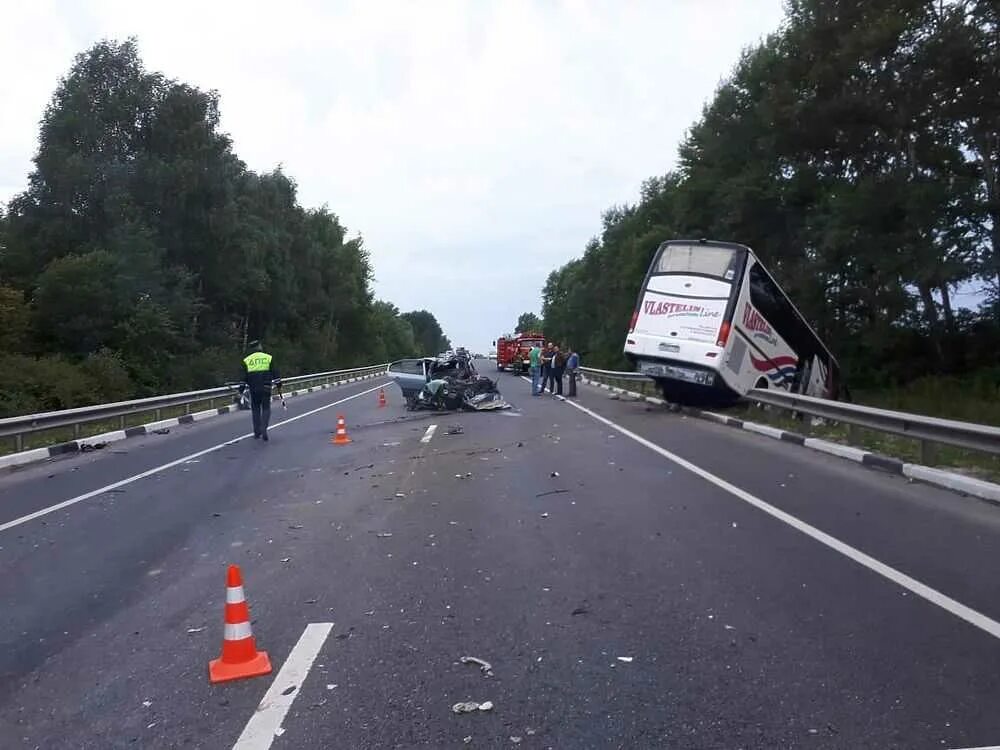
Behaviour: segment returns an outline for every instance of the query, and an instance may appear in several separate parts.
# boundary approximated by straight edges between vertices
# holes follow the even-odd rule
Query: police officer
[[[254,438],[268,441],[267,430],[270,418],[270,406],[272,385],[281,387],[280,377],[274,364],[273,357],[263,351],[260,341],[250,341],[248,348],[251,352],[243,359],[243,378],[250,393]]]

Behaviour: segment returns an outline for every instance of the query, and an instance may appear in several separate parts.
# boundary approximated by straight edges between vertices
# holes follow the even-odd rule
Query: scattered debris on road
[[[457,354],[450,357],[424,360],[428,380],[415,395],[404,391],[409,409],[413,410],[454,411],[459,410],[482,411],[512,408],[501,396],[495,381],[477,372],[470,358],[462,354]]]
[[[550,473],[550,478],[559,478],[560,476],[559,472],[558,471],[554,471]]]
[[[510,736],[509,739],[513,744],[520,744],[522,741],[522,737],[518,736]]]
[[[160,428],[162,429],[158,429],[154,430],[154,433],[160,435],[165,435],[170,433],[170,429],[168,428]]]
[[[451,435],[460,435],[464,433],[464,429],[462,425],[451,425],[447,430],[446,434]]]
[[[394,535],[390,532],[380,532],[376,533],[376,538],[389,538],[393,536]]]
[[[471,736],[467,736],[463,739],[463,743],[468,744],[473,740],[472,736],[470,735]]]
[[[284,563],[288,563],[289,562],[291,558],[289,558],[291,557],[281,558],[280,562]]]
[[[566,489],[556,489],[558,490],[553,490],[536,494],[535,497],[539,498],[551,495],[568,493],[570,491]]]
[[[293,524],[288,526],[288,529],[293,530],[299,530],[304,528],[304,526],[300,524]]]
[[[492,669],[492,665],[488,662],[475,656],[462,656],[459,661],[463,664],[475,664],[479,666],[483,675],[488,676],[493,676]]]
[[[275,736],[278,737],[282,736],[285,732],[285,728],[278,726],[274,731]]]
[[[589,609],[585,606],[579,606],[571,612],[571,616],[577,616],[587,614],[589,613]]]
[[[405,493],[399,492],[395,493],[395,495],[396,498],[404,498],[406,497]]]
[[[629,656],[620,656],[616,657],[618,661],[625,663],[630,663],[633,661],[633,657]]]
[[[549,513],[547,512],[543,512],[540,517],[544,519],[549,517]]]
[[[152,703],[152,702],[148,700],[144,700],[142,703],[143,706],[149,708],[147,707],[151,707]]]
[[[495,707],[491,701],[487,701],[480,703],[473,701],[455,703],[452,707],[452,711],[457,714],[470,713],[477,711],[490,711]]]
[[[189,634],[194,634],[202,632],[205,630],[205,626],[200,626],[202,627],[188,628],[186,632]]]

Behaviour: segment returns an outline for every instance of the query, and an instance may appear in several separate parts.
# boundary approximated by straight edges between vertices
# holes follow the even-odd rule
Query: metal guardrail
[[[753,389],[745,398],[750,401],[782,409],[846,424],[850,430],[860,428],[920,440],[922,458],[926,461],[933,457],[932,444],[944,444],[1000,456],[1000,428],[992,426],[896,411],[766,389]],[[622,381],[633,385],[639,383],[644,391],[655,385],[651,379],[639,373],[609,371],[590,368],[580,368],[583,373],[599,381]]]
[[[117,429],[126,429],[129,416],[153,412],[155,420],[159,420],[164,409],[184,407],[184,413],[190,413],[193,405],[208,402],[211,408],[215,401],[222,398],[230,399],[235,391],[235,386],[231,384],[215,388],[157,396],[147,398],[11,417],[0,419],[0,438],[13,438],[15,451],[23,450],[23,436],[37,432],[72,427],[75,439],[81,436],[81,427],[90,423],[117,420]],[[387,369],[387,363],[363,367],[301,375],[283,379],[283,385],[335,383],[355,377],[376,374]]]

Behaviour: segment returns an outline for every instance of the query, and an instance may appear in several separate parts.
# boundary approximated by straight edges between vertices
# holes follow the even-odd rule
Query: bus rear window
[[[700,245],[669,245],[663,248],[653,271],[654,274],[694,274],[708,276],[728,281],[733,281],[740,251],[736,249],[698,244]]]

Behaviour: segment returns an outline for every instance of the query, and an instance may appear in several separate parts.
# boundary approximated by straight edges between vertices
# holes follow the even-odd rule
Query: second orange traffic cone
[[[335,445],[343,445],[351,443],[351,439],[347,436],[346,422],[343,415],[338,415],[337,420],[336,435],[331,439],[331,443]]]
[[[378,407],[383,408],[387,406],[386,395],[385,397],[384,389],[380,389],[378,396]]]
[[[212,684],[268,674],[273,670],[267,653],[257,650],[251,627],[248,607],[245,598],[240,570],[237,565],[229,565],[227,576],[224,635],[221,657],[209,662],[209,679]]]

